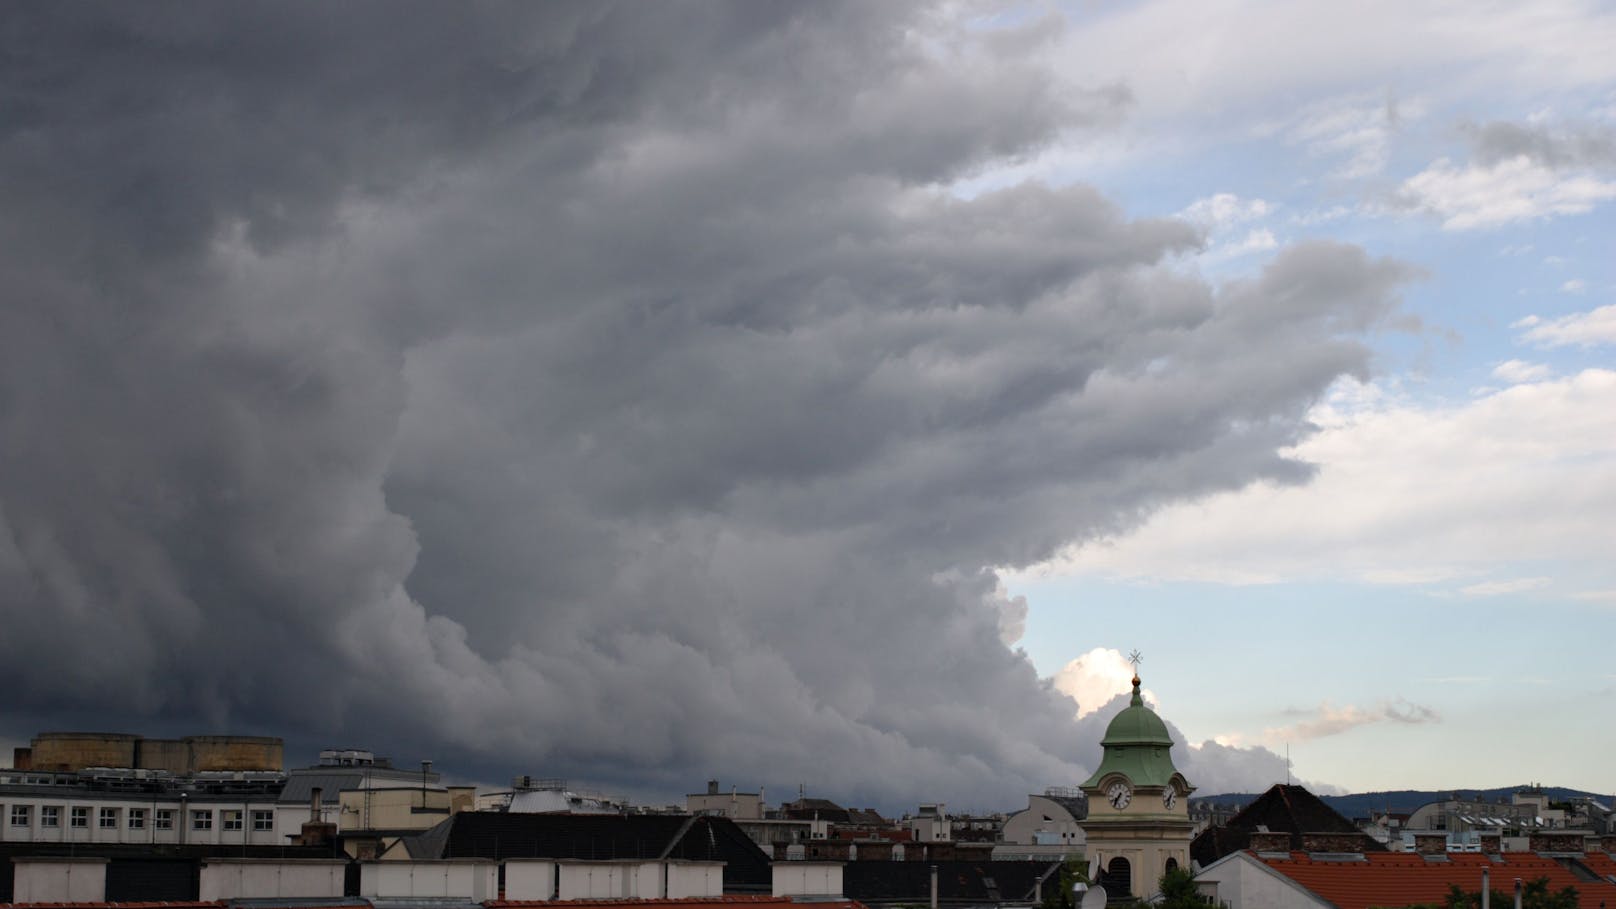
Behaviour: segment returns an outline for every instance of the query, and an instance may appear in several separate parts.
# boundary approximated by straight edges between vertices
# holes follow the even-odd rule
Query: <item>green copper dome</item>
[[[1127,745],[1160,745],[1169,747],[1173,744],[1164,722],[1144,703],[1141,696],[1139,679],[1135,677],[1130,705],[1112,719],[1102,740],[1102,746]]]
[[[1143,701],[1140,691],[1140,680],[1135,676],[1130,704],[1112,719],[1102,740],[1104,756],[1098,769],[1082,786],[1087,789],[1097,787],[1104,778],[1114,773],[1123,774],[1134,787],[1165,787],[1177,776],[1181,782],[1181,788],[1187,788],[1172,762],[1170,752],[1173,742],[1164,723]]]

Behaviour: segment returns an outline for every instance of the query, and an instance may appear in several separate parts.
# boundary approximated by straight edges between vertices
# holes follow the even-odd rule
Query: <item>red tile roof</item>
[[[1616,859],[1606,853],[1596,852],[1591,852],[1586,854],[1582,860],[1591,870],[1598,874],[1608,876],[1616,876]]]
[[[575,907],[579,909],[652,909],[656,907],[673,907],[677,909],[734,909],[776,907],[794,907],[794,901],[788,897],[734,895],[728,896],[669,899],[620,899],[527,901],[493,900],[483,903],[485,909],[553,909],[557,907]],[[867,909],[860,902],[849,900],[813,900],[814,909]]]
[[[1580,880],[1556,860],[1529,853],[1507,853],[1497,858],[1471,853],[1448,854],[1445,861],[1430,861],[1415,853],[1368,853],[1362,861],[1319,861],[1297,851],[1286,858],[1257,858],[1264,863],[1340,909],[1369,909],[1373,907],[1401,907],[1416,903],[1442,903],[1453,884],[1468,893],[1481,890],[1482,868],[1489,868],[1491,889],[1511,893],[1515,877],[1528,882],[1547,876],[1551,892],[1575,886],[1582,906],[1616,905],[1616,883]],[[1596,874],[1612,873],[1587,861]],[[1609,863],[1609,856],[1599,856]]]

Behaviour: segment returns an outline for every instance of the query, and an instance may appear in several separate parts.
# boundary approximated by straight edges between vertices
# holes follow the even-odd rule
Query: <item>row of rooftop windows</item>
[[[131,830],[146,829],[149,809],[102,807],[97,812],[97,827],[101,829],[116,829],[123,823]],[[33,823],[33,810],[36,806],[29,804],[13,804],[10,810],[10,826],[15,827],[31,827]],[[241,810],[223,810],[218,812],[221,829],[227,831],[243,831],[246,813]],[[189,812],[192,830],[204,831],[213,830],[215,812],[210,809],[194,809]],[[151,809],[152,827],[157,830],[174,830],[177,811],[173,809]],[[39,826],[44,829],[61,827],[62,806],[39,806]],[[251,810],[252,830],[257,832],[274,831],[274,814],[268,810]],[[70,828],[87,829],[90,825],[91,809],[87,807],[71,807],[68,818]]]

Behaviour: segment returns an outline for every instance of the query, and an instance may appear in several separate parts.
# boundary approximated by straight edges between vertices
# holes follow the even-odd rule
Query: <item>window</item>
[[[31,805],[13,805],[11,808],[11,825],[15,826],[26,827],[31,825]]]
[[[243,829],[243,812],[240,810],[223,810],[221,814],[222,829],[226,831],[239,831]]]
[[[40,819],[41,827],[50,828],[58,828],[60,825],[60,806],[42,806],[41,809]]]
[[[191,829],[199,831],[211,830],[213,827],[213,812],[210,810],[193,810],[191,813]]]
[[[101,829],[115,829],[118,827],[119,815],[119,809],[103,807],[99,809],[98,820],[98,827]]]
[[[154,828],[160,830],[171,830],[174,826],[174,811],[171,809],[155,809],[154,822]]]
[[[269,810],[254,810],[252,814],[253,826],[253,830],[261,832],[273,830],[273,812]]]
[[[70,811],[70,826],[74,828],[87,828],[89,819],[89,807],[73,807]]]
[[[142,808],[130,808],[128,811],[127,825],[129,829],[144,829],[146,818],[146,809]]]

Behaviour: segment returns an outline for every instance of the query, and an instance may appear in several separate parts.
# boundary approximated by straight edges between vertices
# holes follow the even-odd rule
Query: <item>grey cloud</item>
[[[1478,124],[1465,124],[1463,131],[1479,161],[1488,165],[1522,156],[1551,169],[1605,168],[1616,167],[1616,135],[1607,129],[1583,126],[1557,130],[1539,124],[1523,125],[1502,120]]]
[[[1028,564],[1075,540],[1128,526],[1160,504],[1266,478],[1300,480],[1308,468],[1278,454],[1308,431],[1302,414],[1334,379],[1367,366],[1361,333],[1389,314],[1408,269],[1333,243],[1287,249],[1257,279],[1217,289],[1161,265],[1199,240],[1182,222],[1130,219],[1089,187],[1018,186],[964,200],[937,186],[1116,117],[1123,94],[1066,90],[1013,47],[954,27],[935,10],[896,4],[589,4],[446,11],[434,5],[9,6],[0,33],[0,281],[0,606],[8,626],[0,656],[23,671],[12,693],[17,721],[275,732],[309,742],[355,739],[498,773],[543,772],[666,794],[711,774],[778,785],[801,781],[859,804],[946,797],[1000,804],[1085,775],[1100,735],[1000,637],[1017,617],[990,566]],[[1195,772],[1236,789],[1278,760],[1264,751],[1200,750]]]

